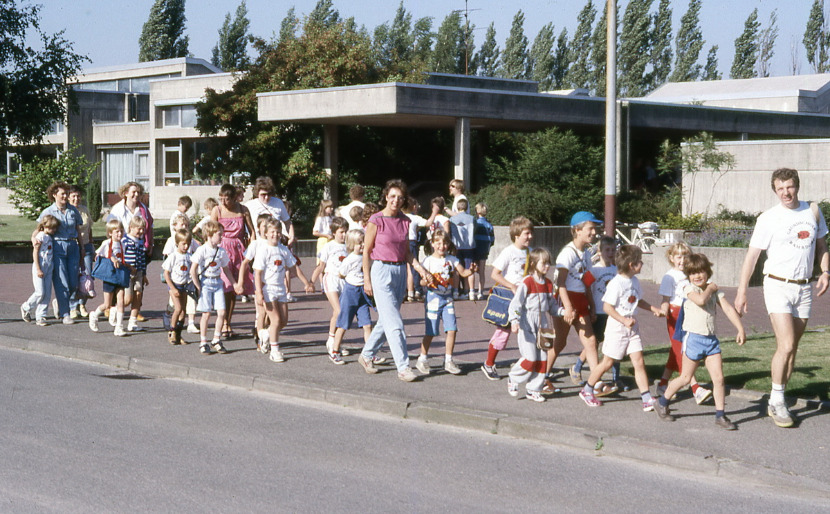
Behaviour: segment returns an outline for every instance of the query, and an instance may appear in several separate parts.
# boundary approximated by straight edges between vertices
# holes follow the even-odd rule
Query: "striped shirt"
[[[136,271],[146,271],[146,255],[143,243],[143,241],[134,239],[128,235],[122,239],[122,244],[124,256],[124,262],[129,265],[134,267]]]

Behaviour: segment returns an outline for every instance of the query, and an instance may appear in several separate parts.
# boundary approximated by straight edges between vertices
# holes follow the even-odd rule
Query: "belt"
[[[403,261],[385,261],[381,260],[380,262],[384,263],[382,264],[397,265],[402,265],[406,263]]]
[[[789,283],[800,285],[804,285],[809,283],[811,279],[791,279],[779,277],[771,274],[767,274],[766,276],[772,279],[784,282]]]

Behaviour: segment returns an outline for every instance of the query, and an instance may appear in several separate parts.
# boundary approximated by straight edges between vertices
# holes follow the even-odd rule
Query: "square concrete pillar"
[[[469,118],[456,118],[455,133],[454,170],[454,178],[463,180],[465,185],[471,184],[470,167],[471,151],[470,122]]]

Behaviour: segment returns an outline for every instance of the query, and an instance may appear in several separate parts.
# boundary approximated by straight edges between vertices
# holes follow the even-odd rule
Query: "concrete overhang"
[[[554,126],[600,131],[605,124],[605,98],[589,97],[400,83],[384,83],[342,87],[258,93],[258,120],[291,123],[429,128],[454,128],[458,118],[468,118],[472,129],[503,131],[533,131]],[[685,135],[706,131],[718,134],[742,134],[783,137],[830,137],[830,115],[770,111],[656,102],[623,99],[629,128]]]

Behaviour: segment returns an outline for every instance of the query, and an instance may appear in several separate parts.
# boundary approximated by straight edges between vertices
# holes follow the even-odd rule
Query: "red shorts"
[[[590,314],[588,296],[584,293],[574,292],[568,291],[568,296],[570,300],[572,307],[576,312],[576,316],[584,318],[585,322],[590,323]]]

